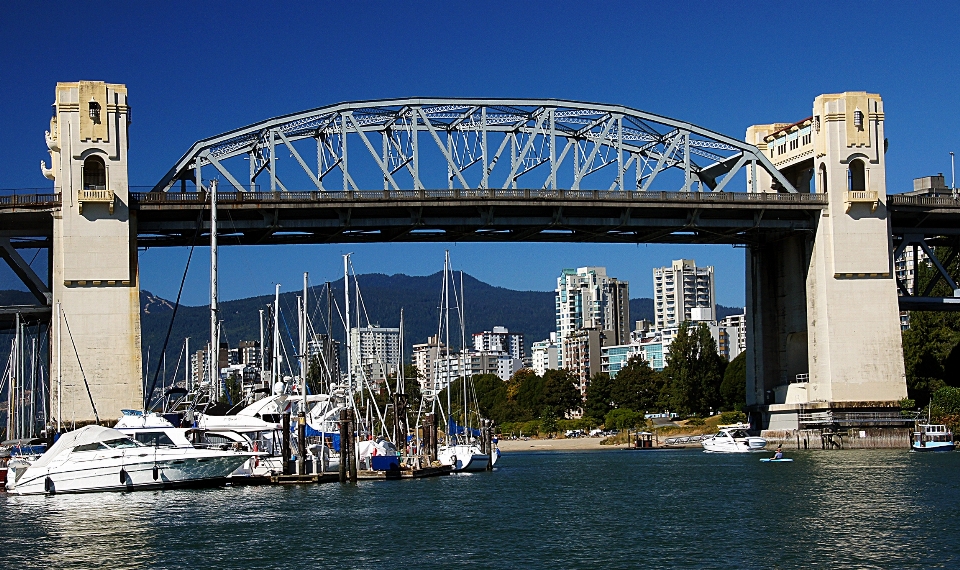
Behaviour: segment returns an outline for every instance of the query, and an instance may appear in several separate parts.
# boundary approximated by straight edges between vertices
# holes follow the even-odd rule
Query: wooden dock
[[[357,473],[358,480],[386,480],[409,479],[415,479],[442,476],[449,475],[452,471],[452,466],[440,466],[438,467],[429,467],[418,469],[405,469],[385,471],[362,470]]]

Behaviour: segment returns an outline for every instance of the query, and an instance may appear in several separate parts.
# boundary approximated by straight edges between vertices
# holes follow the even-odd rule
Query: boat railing
[[[852,426],[879,425],[902,425],[912,422],[911,418],[904,417],[899,410],[893,411],[867,412],[846,412],[829,410],[821,412],[800,412],[799,417],[799,422],[802,426],[818,426],[829,425]]]
[[[663,446],[680,445],[686,445],[700,443],[705,439],[713,437],[713,434],[701,434],[699,435],[680,436],[668,437],[663,442]]]

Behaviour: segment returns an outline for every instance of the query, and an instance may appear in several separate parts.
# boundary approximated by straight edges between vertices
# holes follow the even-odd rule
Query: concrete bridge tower
[[[63,207],[54,215],[51,289],[53,293],[54,311],[51,348],[51,415],[68,427],[77,422],[116,420],[124,408],[140,409],[143,404],[139,292],[135,221],[129,209],[127,167],[129,113],[126,86],[92,81],[57,83],[53,117],[46,138],[51,157],[51,167],[41,164],[44,175],[55,182]]]
[[[893,408],[906,394],[897,290],[893,269],[890,228],[886,206],[884,116],[881,96],[862,92],[820,95],[815,101],[812,116],[797,123],[752,126],[747,130],[747,142],[757,145],[800,192],[826,194],[830,203],[822,212],[815,233],[806,237],[778,238],[774,236],[747,251],[748,343],[748,405],[763,414],[763,423],[770,429],[797,429],[801,411],[876,411]],[[766,173],[758,173],[754,191],[777,192],[777,186]]]

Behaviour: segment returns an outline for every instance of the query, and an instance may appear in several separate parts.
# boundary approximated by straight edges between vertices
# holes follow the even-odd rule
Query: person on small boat
[[[783,458],[782,448],[783,447],[778,445],[775,454],[773,458],[774,460],[778,460]]]

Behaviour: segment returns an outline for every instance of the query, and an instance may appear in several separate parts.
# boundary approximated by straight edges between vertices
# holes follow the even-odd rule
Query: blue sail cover
[[[469,430],[470,434],[476,437],[480,437],[480,430],[475,428],[467,428],[460,426],[451,418],[448,421],[448,434],[453,435],[463,435]]]
[[[332,441],[332,447],[334,451],[339,452],[341,442],[339,433],[329,432],[324,432],[314,429],[308,423],[305,427],[305,435],[308,437],[321,437],[325,440],[329,437]]]

